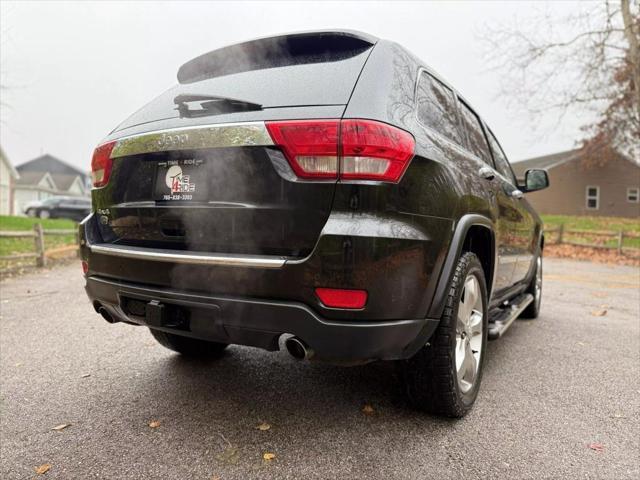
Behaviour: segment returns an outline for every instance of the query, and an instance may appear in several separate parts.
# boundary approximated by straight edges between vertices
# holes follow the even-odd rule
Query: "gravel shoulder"
[[[96,315],[85,296],[79,264],[74,264],[4,280],[0,285],[0,477],[8,479],[35,478],[35,467],[50,463],[46,478],[117,478],[121,479],[378,478],[407,479],[440,478],[583,478],[629,479],[640,478],[640,269],[547,258],[545,262],[545,284],[541,319],[517,322],[502,339],[489,343],[486,368],[478,401],[469,416],[459,421],[444,420],[412,411],[405,402],[392,364],[380,363],[348,368],[296,362],[284,353],[270,353],[244,347],[231,347],[226,357],[214,362],[188,361],[159,346],[145,329],[121,324],[109,325]],[[275,460],[263,461],[264,452],[276,453]],[[369,416],[360,411],[366,403],[374,408]],[[272,426],[264,432],[255,428],[263,421]],[[61,431],[50,430],[59,424],[71,424]],[[161,423],[156,429],[147,425],[154,419]],[[601,453],[588,446],[601,443]]]

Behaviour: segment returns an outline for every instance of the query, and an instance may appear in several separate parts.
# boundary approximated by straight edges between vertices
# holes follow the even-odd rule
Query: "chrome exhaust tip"
[[[101,306],[98,309],[98,313],[109,323],[111,324],[116,323],[119,321],[113,317],[105,307]]]
[[[290,355],[297,360],[301,360],[310,359],[313,354],[312,350],[307,347],[304,342],[296,337],[289,337],[285,342],[285,346]]]

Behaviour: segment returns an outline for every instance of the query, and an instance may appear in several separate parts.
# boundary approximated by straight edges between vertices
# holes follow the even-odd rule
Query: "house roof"
[[[21,173],[20,177],[16,181],[16,185],[37,185],[48,172],[35,172],[27,171]]]
[[[15,179],[19,178],[20,176],[16,169],[15,168],[11,163],[5,153],[1,146],[0,149],[0,162],[4,163],[7,167],[12,177]]]
[[[48,174],[55,185],[55,189],[62,192],[67,191],[78,178],[82,184],[82,177],[77,174],[70,175],[60,174]],[[19,179],[15,180],[17,185],[33,186],[37,186],[48,173],[49,172],[26,171],[28,172],[23,172]]]
[[[51,174],[52,177],[58,189],[65,191],[69,189],[72,185],[75,180],[79,177],[82,184],[82,177],[79,175]]]
[[[49,154],[45,154],[15,167],[20,174],[24,172],[48,172],[53,175],[57,174],[79,176],[82,178],[88,177],[88,174],[77,168],[72,166],[61,160]]]
[[[567,151],[536,157],[511,163],[513,169],[518,177],[523,176],[526,170],[533,168],[545,169],[549,169],[576,159],[579,158],[579,154],[580,150],[576,149]]]

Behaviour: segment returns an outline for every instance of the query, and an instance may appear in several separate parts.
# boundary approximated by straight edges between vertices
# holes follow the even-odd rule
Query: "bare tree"
[[[586,163],[604,164],[619,152],[640,163],[640,0],[607,0],[590,5],[588,9],[563,18],[553,18],[547,13],[528,18],[526,24],[516,23],[507,27],[488,28],[481,38],[484,44],[489,67],[501,71],[503,80],[500,86],[499,96],[529,112],[534,118],[549,112],[557,113],[559,123],[567,115],[579,115],[586,120],[582,128],[583,136],[579,141]]]

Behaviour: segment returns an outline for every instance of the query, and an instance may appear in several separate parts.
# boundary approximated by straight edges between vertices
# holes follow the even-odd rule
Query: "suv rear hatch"
[[[103,241],[122,245],[231,254],[247,254],[303,257],[312,250],[330,212],[336,180],[302,180],[296,176],[279,148],[274,145],[264,122],[270,120],[340,118],[374,43],[373,39],[349,32],[315,32],[268,38],[231,46],[202,55],[182,66],[177,74],[180,83],[137,112],[117,128],[96,151],[92,168],[94,176],[93,200]]]

